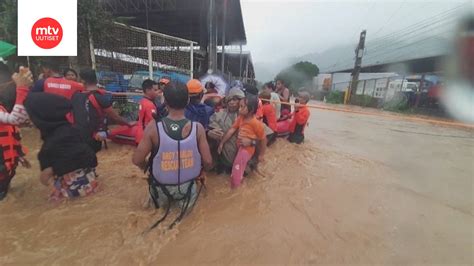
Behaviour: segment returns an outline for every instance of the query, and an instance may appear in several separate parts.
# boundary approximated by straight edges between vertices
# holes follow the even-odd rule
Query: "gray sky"
[[[426,1],[402,0],[392,1],[370,0],[345,1],[289,0],[241,0],[248,45],[247,49],[251,51],[254,63],[273,62],[281,60],[285,58],[301,56],[310,53],[320,53],[330,48],[338,45],[358,42],[358,35],[362,29],[367,29],[367,41],[410,26],[421,20],[432,17],[442,12],[473,1],[459,0]]]

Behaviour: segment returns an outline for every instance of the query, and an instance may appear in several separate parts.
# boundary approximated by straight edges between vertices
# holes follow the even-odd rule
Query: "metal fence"
[[[145,71],[149,78],[156,79],[163,72],[171,72],[191,76],[193,75],[194,67],[194,42],[187,40],[119,23],[115,23],[113,27],[108,31],[104,37],[96,40],[91,40],[91,55],[92,67],[99,71],[108,71],[121,73],[123,75],[132,75],[138,71]]]

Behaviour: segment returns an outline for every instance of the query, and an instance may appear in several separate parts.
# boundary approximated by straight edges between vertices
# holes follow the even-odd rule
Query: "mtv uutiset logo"
[[[31,36],[35,44],[39,47],[45,49],[51,49],[59,45],[62,39],[63,35],[63,30],[59,22],[52,18],[42,18],[37,21],[33,26],[31,32]]]
[[[77,56],[77,0],[43,0],[39,1],[25,0],[18,0],[18,56]]]

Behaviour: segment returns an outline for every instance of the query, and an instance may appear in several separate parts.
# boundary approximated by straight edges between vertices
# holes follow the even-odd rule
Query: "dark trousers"
[[[270,134],[266,136],[267,140],[267,147],[268,147],[273,144],[276,140],[277,134],[275,133],[271,133],[273,134]]]
[[[0,200],[2,200],[7,194],[9,187],[10,183],[14,176],[14,174],[13,172],[10,176],[9,174],[0,172]]]
[[[289,142],[293,143],[300,144],[304,141],[304,135],[300,133],[293,133],[291,134],[290,134],[288,138]]]

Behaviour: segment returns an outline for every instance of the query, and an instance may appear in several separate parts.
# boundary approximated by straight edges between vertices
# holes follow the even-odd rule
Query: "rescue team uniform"
[[[246,121],[242,116],[239,116],[234,123],[232,127],[239,130],[237,144],[239,148],[236,156],[234,160],[231,176],[231,187],[237,187],[240,185],[244,175],[244,172],[250,159],[251,159],[255,152],[255,147],[251,146],[245,147],[241,145],[239,139],[243,138],[247,138],[253,140],[264,140],[266,137],[264,124],[260,121],[254,116],[250,120]]]
[[[198,148],[197,133],[197,123],[191,121],[191,131],[187,137],[182,138],[182,128],[190,121],[186,119],[179,121],[174,121],[164,117],[163,122],[157,122],[156,124],[159,137],[159,147],[154,151],[151,163],[150,171],[153,187],[158,188],[158,196],[155,203],[159,206],[170,200],[170,198],[177,200],[182,200],[189,192],[190,200],[194,201],[196,191],[194,185],[195,181],[200,175],[202,166],[201,161],[201,156]]]
[[[62,96],[71,99],[75,92],[84,90],[83,84],[73,81],[67,80],[62,77],[51,77],[44,80],[38,81],[32,89],[31,92],[45,92],[54,94]]]
[[[196,188],[196,179],[200,177],[202,168],[201,157],[198,146],[198,124],[187,119],[176,121],[164,117],[161,122],[156,122],[156,124],[159,140],[159,147],[153,150],[150,162],[149,191],[156,208],[167,204],[167,209],[164,217],[152,226],[152,228],[157,226],[161,221],[165,219],[169,212],[171,204],[175,202],[181,203],[181,213],[171,225],[171,227],[182,218],[188,209],[193,207],[198,196]],[[191,123],[191,130],[187,137],[182,138],[182,130],[187,123]]]
[[[148,124],[149,123],[154,120],[154,116],[156,116],[157,112],[157,107],[155,102],[150,99],[146,97],[145,97],[143,98],[142,98],[139,104],[139,108],[138,119],[137,128],[135,138],[136,144],[138,144],[141,140],[143,138],[143,134],[144,130]]]
[[[304,141],[304,130],[308,122],[310,116],[310,112],[307,106],[303,105],[295,112],[295,113],[293,118],[290,123],[290,135],[288,139],[290,142],[300,144]]]
[[[13,178],[19,161],[25,154],[20,142],[21,139],[19,130],[16,125],[23,123],[29,119],[23,103],[29,91],[28,87],[16,87],[13,92],[14,85],[10,87],[5,90],[11,94],[9,95],[2,95],[0,107],[0,200],[6,197],[11,181]]]
[[[268,139],[267,146],[268,146],[274,143],[276,139],[277,131],[277,120],[274,107],[271,104],[267,103],[263,104],[262,108],[263,118],[263,122],[274,132],[272,133],[267,135],[267,141]]]
[[[112,100],[106,95],[106,91],[102,89],[93,90],[73,94],[71,101],[72,103],[72,113],[67,116],[70,123],[76,126],[87,143],[91,147],[94,152],[100,151],[102,147],[102,143],[96,139],[96,134],[100,132],[107,132],[107,127],[105,109],[112,108]]]
[[[13,125],[2,123],[0,121],[0,200],[4,198],[8,191],[10,183],[14,176],[20,157],[24,156],[25,154],[20,143],[21,138],[20,133],[17,127]],[[0,105],[0,112],[7,112],[5,108]]]

